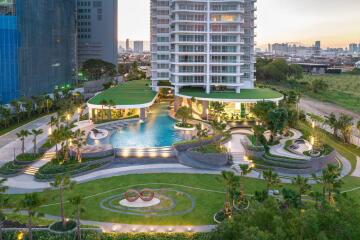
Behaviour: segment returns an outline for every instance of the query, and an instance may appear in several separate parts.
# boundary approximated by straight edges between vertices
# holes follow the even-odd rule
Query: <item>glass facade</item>
[[[29,97],[36,95],[52,92],[55,86],[60,86],[72,82],[72,75],[75,64],[75,1],[71,0],[39,0],[35,1],[17,0],[0,0],[0,102],[5,103],[22,96]]]
[[[9,0],[0,0],[0,103],[6,103],[18,96],[19,83],[18,62],[19,36],[18,26],[17,22],[17,18],[15,15],[13,2]]]

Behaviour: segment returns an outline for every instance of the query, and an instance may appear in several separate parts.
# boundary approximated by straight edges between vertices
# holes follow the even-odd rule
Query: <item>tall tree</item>
[[[182,123],[182,124],[186,125],[188,120],[191,118],[191,112],[190,108],[189,108],[185,106],[181,107],[176,111],[175,117],[177,118],[180,118]]]
[[[343,140],[346,143],[350,143],[350,139],[353,127],[353,117],[352,117],[348,115],[341,114],[341,115],[338,120],[338,125],[339,129],[341,132]]]
[[[33,139],[34,149],[33,147],[34,154],[37,154],[37,137],[44,133],[43,129],[33,129],[32,128],[31,133],[33,135]]]
[[[342,184],[341,177],[341,173],[337,166],[335,165],[328,165],[326,169],[323,169],[321,174],[322,175],[318,176],[315,174],[312,175],[316,182],[322,185],[323,193],[323,197],[325,198],[326,197],[326,193],[328,194],[328,198],[327,198],[330,203],[333,201],[333,193],[338,193],[340,188]]]
[[[274,173],[271,169],[263,172],[263,175],[264,179],[267,183],[267,192],[269,195],[269,190],[273,187],[279,186],[281,182],[279,176],[275,171]]]
[[[269,112],[268,117],[268,125],[269,129],[271,132],[271,141],[273,141],[275,135],[282,132],[286,127],[288,123],[288,113],[286,109],[282,108],[277,108],[279,109],[275,109]]]
[[[78,195],[71,197],[69,200],[70,204],[73,206],[74,212],[73,212],[75,216],[77,225],[77,231],[76,229],[77,239],[80,240],[81,240],[81,227],[80,229],[81,224],[80,220],[81,218],[81,214],[85,212],[84,204],[84,200],[83,196],[79,195]]]
[[[54,182],[50,183],[51,186],[59,191],[60,209],[60,214],[62,223],[65,228],[66,225],[65,213],[64,206],[64,191],[67,189],[72,190],[76,183],[76,182],[71,180],[69,176],[65,175],[59,175],[55,178]]]
[[[308,182],[308,178],[303,177],[299,175],[296,178],[292,179],[292,184],[295,185],[298,190],[299,197],[300,199],[300,203],[302,200],[302,195],[304,194],[311,189],[311,185]]]
[[[276,104],[273,102],[268,102],[264,101],[262,102],[258,102],[251,110],[254,115],[265,125],[267,126],[269,121],[268,119],[269,115],[269,112],[277,108]]]
[[[32,227],[33,223],[32,222],[33,217],[35,217],[38,209],[44,202],[44,199],[40,198],[38,194],[39,193],[33,193],[29,194],[25,194],[25,196],[20,201],[18,205],[18,210],[24,210],[27,212],[28,220],[27,226],[28,228],[29,240],[33,240]]]
[[[17,137],[21,140],[22,144],[22,154],[26,153],[25,152],[25,139],[32,134],[27,130],[22,130],[18,133],[16,133]]]
[[[85,131],[81,131],[79,128],[77,131],[75,131],[73,135],[74,135],[73,143],[76,149],[76,159],[79,164],[82,160],[81,153],[81,148],[86,144],[85,135]]]
[[[336,138],[338,135],[339,126],[338,121],[336,115],[333,113],[330,114],[330,115],[326,117],[326,119],[324,123],[329,126],[329,127],[333,129],[333,134]]]

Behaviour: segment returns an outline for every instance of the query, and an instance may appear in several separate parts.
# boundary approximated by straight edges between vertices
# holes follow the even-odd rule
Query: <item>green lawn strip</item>
[[[146,80],[137,80],[133,81],[127,82],[116,87],[111,88],[104,91],[89,100],[89,104],[101,105],[101,101],[105,100],[108,101],[112,100],[116,105],[129,105],[144,104],[149,103],[154,100],[157,94],[149,87],[150,81]]]

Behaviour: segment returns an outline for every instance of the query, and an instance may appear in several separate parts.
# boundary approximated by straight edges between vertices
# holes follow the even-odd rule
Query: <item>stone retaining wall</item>
[[[174,145],[175,150],[179,152],[187,151],[187,150],[196,148],[201,146],[210,144],[221,140],[222,139],[222,135],[218,135],[208,140],[197,141],[189,143],[180,144],[176,145]]]
[[[229,155],[225,153],[221,154],[221,153],[216,154],[216,153],[213,154],[209,153],[202,153],[191,150],[188,150],[185,154],[191,159],[198,162],[213,166],[218,167],[226,166],[228,164],[229,160]]]

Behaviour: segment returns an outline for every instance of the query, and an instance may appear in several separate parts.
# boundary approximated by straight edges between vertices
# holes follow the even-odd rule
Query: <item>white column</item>
[[[89,120],[92,120],[93,116],[93,109],[89,107]]]

